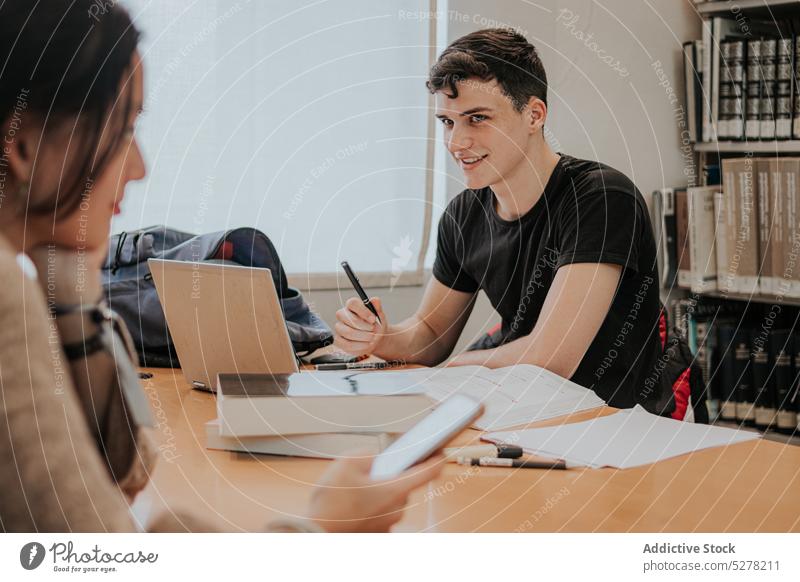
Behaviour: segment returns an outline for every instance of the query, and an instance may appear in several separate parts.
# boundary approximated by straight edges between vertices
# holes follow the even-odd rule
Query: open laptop
[[[270,269],[245,267],[228,263],[222,264],[149,259],[148,263],[185,378],[195,388],[216,391],[218,373],[264,373],[283,374],[298,372],[297,360],[289,337]]]

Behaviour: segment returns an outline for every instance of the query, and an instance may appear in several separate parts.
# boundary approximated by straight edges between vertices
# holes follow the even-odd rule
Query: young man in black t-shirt
[[[436,99],[436,117],[443,123],[447,148],[463,171],[467,188],[449,204],[439,224],[437,252],[431,280],[415,316],[391,326],[378,298],[372,298],[381,322],[355,297],[337,313],[337,345],[353,354],[372,353],[384,358],[435,365],[449,357],[471,312],[477,292],[482,289],[502,318],[502,329],[476,343],[476,348],[455,356],[447,365],[480,365],[498,367],[524,363],[539,365],[591,389],[613,406],[628,407],[647,401],[645,382],[661,352],[658,332],[659,302],[655,244],[644,198],[625,175],[603,164],[554,153],[546,141],[543,130],[547,115],[547,85],[545,71],[534,47],[519,34],[505,29],[487,29],[460,38],[444,51],[430,72],[428,87]]]

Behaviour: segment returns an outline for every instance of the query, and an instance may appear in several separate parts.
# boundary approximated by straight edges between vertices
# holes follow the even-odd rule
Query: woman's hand
[[[373,481],[369,475],[373,457],[361,455],[338,460],[331,466],[315,489],[311,499],[310,518],[328,532],[386,532],[401,519],[410,494],[415,489],[425,484],[439,475],[444,465],[444,458],[436,457],[410,469],[392,480]]]

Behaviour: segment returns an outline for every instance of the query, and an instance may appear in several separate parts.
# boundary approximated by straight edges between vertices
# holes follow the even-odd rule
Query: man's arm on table
[[[420,306],[414,315],[397,324],[389,325],[379,298],[371,298],[383,324],[371,323],[375,318],[358,299],[352,298],[348,300],[345,308],[337,312],[336,335],[336,346],[352,354],[371,353],[387,360],[398,360],[430,366],[438,365],[451,354],[473,308],[476,295],[451,289],[432,277],[425,290]]]
[[[565,378],[569,378],[574,374],[610,309],[622,272],[622,266],[602,263],[577,263],[563,266],[557,271],[536,325],[530,334],[494,349],[465,352],[455,357],[447,365],[481,365],[493,368],[521,364],[533,364],[547,369]]]

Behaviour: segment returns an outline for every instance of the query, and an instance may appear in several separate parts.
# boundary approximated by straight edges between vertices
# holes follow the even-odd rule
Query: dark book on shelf
[[[798,81],[800,78],[800,35],[795,35],[794,40],[793,83],[792,82],[793,98],[792,135],[795,139],[800,139],[800,87],[798,87]]]
[[[753,427],[755,420],[753,378],[750,355],[751,347],[751,334],[749,329],[740,328],[735,334],[733,355],[735,388],[734,393],[734,399],[736,403],[736,421]]]
[[[702,41],[696,40],[683,43],[683,60],[685,83],[685,97],[687,120],[687,128],[689,132],[689,140],[693,143],[699,142],[702,135],[702,102],[703,96],[702,73]]]
[[[776,139],[782,140],[790,139],[792,135],[793,91],[794,66],[793,49],[793,40],[790,36],[777,39],[776,74],[775,132]]]
[[[760,110],[761,72],[760,68],[761,62],[761,39],[754,39],[747,42],[745,97],[745,136],[747,140],[751,140],[758,139],[760,135]]]
[[[744,138],[744,105],[745,83],[745,49],[747,44],[745,40],[736,39],[720,42],[721,60],[721,68],[719,92],[718,134],[719,140],[740,140]]]
[[[720,398],[720,416],[721,420],[736,421],[736,366],[734,360],[736,345],[736,324],[720,324],[717,329],[717,358],[718,366],[716,375]]]
[[[662,279],[662,287],[670,289],[677,285],[677,256],[677,236],[675,211],[674,188],[665,188],[654,192],[655,207],[661,209],[661,235],[663,260]]]
[[[774,379],[771,374],[771,365],[768,341],[770,334],[761,332],[753,339],[751,357],[751,361],[754,402],[753,420],[756,427],[760,430],[767,431],[772,425],[776,414],[774,400]]]
[[[720,400],[719,393],[715,379],[712,372],[714,363],[713,356],[716,350],[717,336],[711,332],[713,323],[704,318],[697,320],[694,327],[697,347],[696,354],[696,360],[699,364],[704,381],[707,388],[707,407],[709,414],[709,421],[714,422],[719,415]]]
[[[790,401],[794,411],[796,412],[796,428],[800,431],[800,333],[795,333],[793,337],[792,357],[793,369],[793,374],[794,378],[792,384]]]
[[[793,350],[793,336],[789,330],[776,330],[771,333],[769,346],[770,358],[773,363],[772,371],[774,387],[776,413],[775,426],[777,431],[786,434],[794,432],[797,426],[797,411],[792,400],[793,368],[792,354]]]
[[[776,94],[777,38],[768,38],[761,41],[760,78],[759,136],[761,140],[775,140],[775,120]]]

